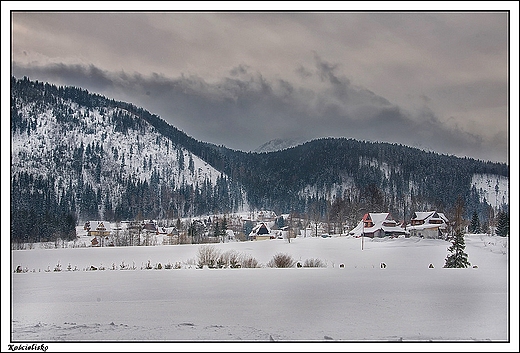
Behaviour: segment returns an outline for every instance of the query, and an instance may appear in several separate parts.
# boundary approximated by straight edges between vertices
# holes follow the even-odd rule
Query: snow
[[[510,338],[509,304],[510,292],[508,276],[508,238],[493,237],[486,235],[466,235],[466,248],[469,261],[478,268],[448,269],[442,268],[450,243],[439,239],[401,238],[365,238],[363,251],[360,239],[348,236],[296,238],[291,240],[272,240],[210,244],[222,252],[232,250],[253,256],[262,267],[235,269],[196,269],[194,265],[200,245],[176,245],[145,247],[72,248],[20,250],[11,251],[12,271],[19,265],[28,272],[12,274],[11,302],[12,308],[12,340],[28,342],[84,342],[73,350],[96,349],[86,343],[107,341],[193,343],[209,341],[228,342],[343,342],[446,342],[506,342]],[[300,268],[278,269],[265,266],[276,253],[289,253],[295,260],[320,259],[326,264],[326,268]],[[181,262],[181,269],[143,269],[148,261],[151,265]],[[121,262],[135,266],[136,270],[119,270]],[[89,266],[106,267],[104,271],[86,271]],[[312,345],[298,348],[304,350],[318,348]],[[52,271],[59,262],[62,272]]]
[[[11,175],[24,172],[45,178],[52,176],[56,177],[55,190],[59,194],[58,186],[71,184],[73,188],[77,187],[78,180],[72,171],[71,163],[74,159],[73,152],[83,144],[84,148],[98,144],[104,149],[102,162],[105,173],[101,173],[100,181],[95,181],[92,173],[86,168],[82,169],[81,176],[84,182],[90,185],[97,191],[101,188],[107,192],[110,201],[114,207],[121,203],[122,186],[114,181],[120,173],[141,181],[150,181],[155,171],[166,185],[202,185],[207,181],[214,187],[221,173],[197,156],[177,145],[161,134],[150,124],[141,119],[142,129],[129,129],[125,132],[118,131],[116,125],[110,121],[119,113],[128,113],[133,119],[138,117],[121,108],[88,108],[69,101],[61,101],[64,107],[68,107],[81,122],[65,130],[56,117],[60,110],[50,107],[40,108],[32,104],[20,104],[19,109],[24,119],[37,122],[37,126],[30,133],[17,131],[12,132],[11,165]],[[59,157],[62,160],[67,161],[60,170],[50,162]],[[142,163],[151,161],[151,166],[144,167]],[[248,199],[244,194],[244,200]]]
[[[504,204],[508,204],[509,178],[505,176],[485,174],[474,174],[472,178],[471,185],[475,187],[479,194],[480,201],[483,202],[485,199],[496,211]]]

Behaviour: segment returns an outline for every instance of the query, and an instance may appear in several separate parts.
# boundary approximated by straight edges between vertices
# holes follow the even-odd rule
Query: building
[[[84,230],[86,230],[88,236],[101,237],[106,237],[110,235],[111,233],[110,225],[108,222],[102,221],[87,221],[84,226]]]
[[[249,235],[249,238],[253,240],[262,240],[273,239],[276,237],[275,236],[264,222],[261,222],[253,228]]]
[[[411,219],[410,224],[406,228],[409,232],[411,236],[415,236],[432,239],[444,239],[447,231],[448,220],[444,214],[439,212],[433,211],[429,211],[427,212],[414,212]]]
[[[401,227],[392,217],[390,213],[366,213],[356,227],[348,233],[349,235],[370,237],[371,238],[378,237],[393,236],[406,235],[406,230]]]

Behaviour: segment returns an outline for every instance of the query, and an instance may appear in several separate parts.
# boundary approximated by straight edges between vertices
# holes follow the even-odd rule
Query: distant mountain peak
[[[282,139],[278,138],[269,141],[263,144],[254,150],[254,152],[260,153],[265,152],[272,152],[281,150],[296,146],[302,143],[303,141],[295,139]]]

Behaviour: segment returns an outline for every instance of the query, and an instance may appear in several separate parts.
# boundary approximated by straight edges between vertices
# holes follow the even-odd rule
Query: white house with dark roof
[[[105,237],[110,235],[111,231],[110,223],[109,222],[101,221],[87,221],[84,226],[84,230],[86,230],[88,236],[105,236]]]
[[[401,227],[392,217],[390,213],[366,213],[356,227],[349,232],[350,235],[359,236],[364,236],[372,238],[376,237],[393,236],[406,235],[406,230]]]
[[[410,224],[406,228],[410,233],[410,235],[433,239],[443,239],[445,236],[446,231],[447,233],[448,220],[444,214],[439,212],[433,211],[426,212],[414,212],[411,219]]]
[[[252,230],[249,235],[249,238],[255,240],[259,240],[274,239],[274,235],[271,231],[271,230],[267,225],[266,223],[262,222],[258,224],[252,229]]]

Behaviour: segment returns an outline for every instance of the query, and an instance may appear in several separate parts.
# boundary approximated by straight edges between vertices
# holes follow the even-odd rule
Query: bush
[[[220,252],[214,246],[208,245],[203,245],[198,249],[197,260],[197,267],[201,268],[206,265],[211,268],[216,268],[217,264],[220,257]]]
[[[295,260],[288,254],[276,253],[273,257],[268,263],[267,265],[268,267],[279,268],[290,268],[294,266],[295,262]]]
[[[306,259],[304,262],[303,267],[318,267],[322,268],[327,266],[326,265],[322,260],[318,259],[314,259],[310,258],[312,259]]]
[[[228,267],[232,268],[236,268],[240,266],[240,256],[238,252],[234,250],[230,250],[223,253],[221,253],[217,261],[217,265],[219,268]]]
[[[241,263],[237,265],[237,267],[248,268],[257,268],[258,266],[258,262],[255,258],[248,254],[246,254],[242,256]]]

